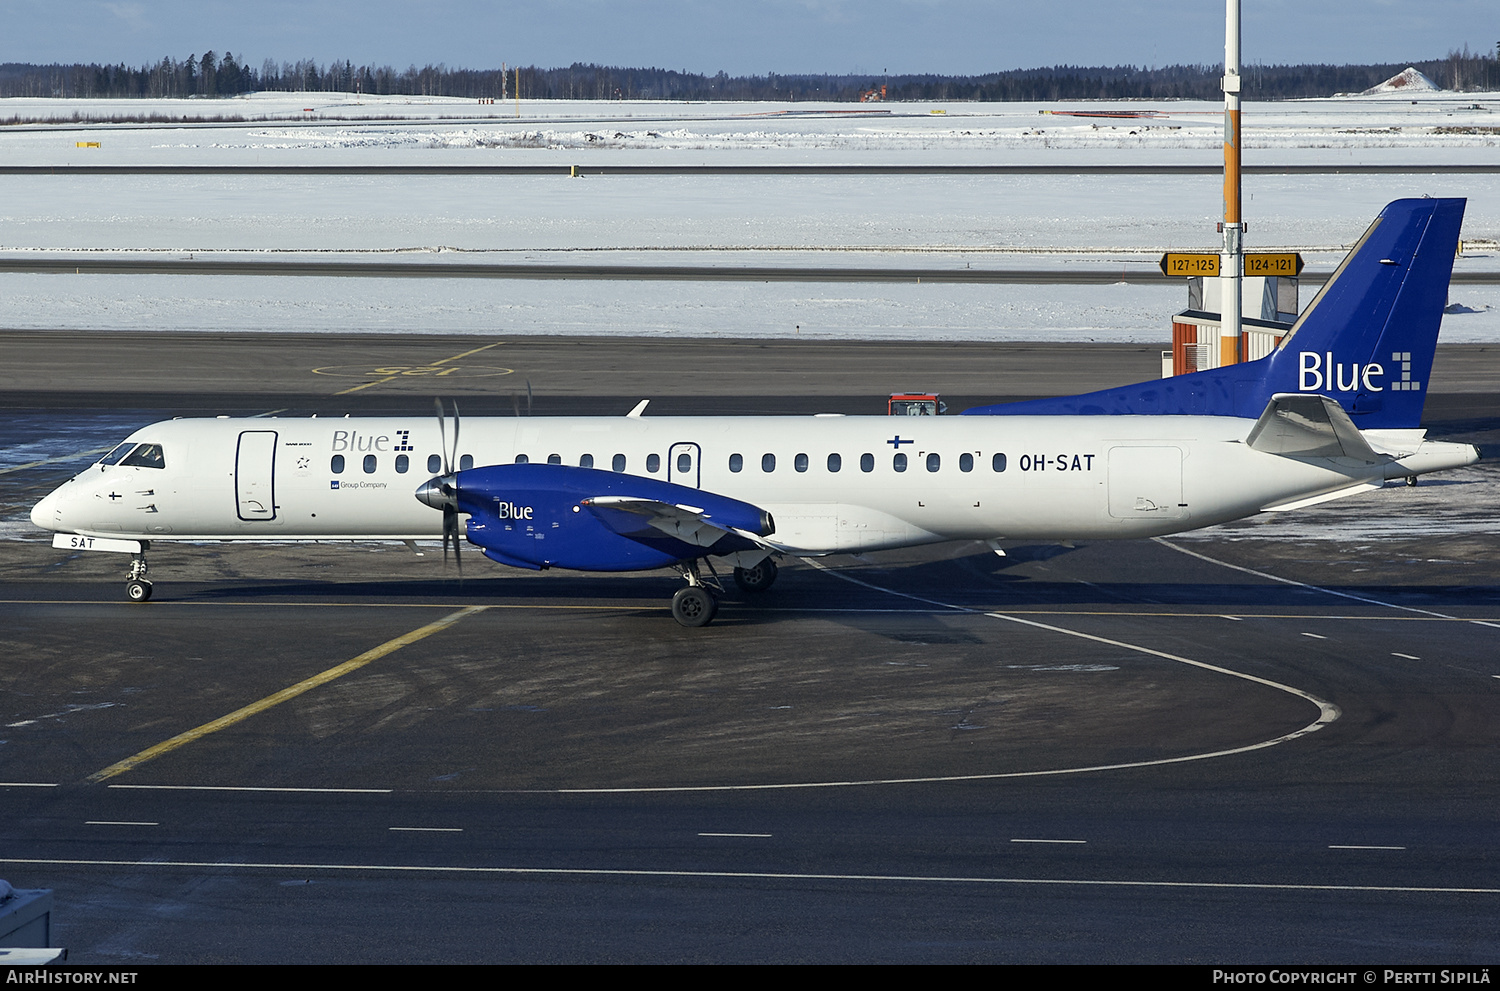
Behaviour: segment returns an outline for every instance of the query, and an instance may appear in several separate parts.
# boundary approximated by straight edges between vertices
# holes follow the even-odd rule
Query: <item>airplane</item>
[[[1472,445],[1429,441],[1419,425],[1466,200],[1422,198],[1392,201],[1368,229],[1272,354],[1259,360],[1081,395],[974,408],[955,416],[647,417],[645,400],[623,417],[460,418],[454,406],[451,444],[441,401],[435,418],[178,418],[146,426],[36,504],[30,516],[61,548],[130,553],[127,598],[150,599],[146,552],[157,541],[441,540],[459,555],[460,536],[494,562],[517,568],[617,572],[672,568],[686,581],[671,600],[674,619],[688,628],[710,623],[722,591],[716,559],[746,592],[761,592],[775,582],[778,558],[865,552],[953,540],[1009,541],[1141,538],[1176,533],[1272,511],[1292,510],[1479,460]]]

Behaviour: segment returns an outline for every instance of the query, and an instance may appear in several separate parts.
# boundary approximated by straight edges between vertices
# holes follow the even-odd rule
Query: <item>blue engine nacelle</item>
[[[607,502],[611,497],[644,500],[690,511],[709,527],[724,531],[741,530],[764,537],[775,529],[769,514],[748,503],[677,484],[601,470],[546,464],[516,464],[483,467],[459,472],[454,477],[459,512],[468,514],[467,538],[493,560],[506,565],[537,570],[551,567],[608,572],[654,569],[687,560],[754,549],[757,543],[735,533],[720,534],[707,546],[677,537],[652,524],[653,516],[647,509],[626,510]]]

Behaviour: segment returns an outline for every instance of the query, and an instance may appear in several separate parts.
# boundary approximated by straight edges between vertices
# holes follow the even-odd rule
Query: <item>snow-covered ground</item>
[[[1244,519],[1179,535],[1173,539],[1204,540],[1275,540],[1304,542],[1418,541],[1438,537],[1493,537],[1500,529],[1500,465],[1488,460],[1475,465],[1426,477],[1414,488],[1400,482],[1386,484],[1382,488],[1300,510],[1260,514]]]
[[[428,161],[457,163],[534,162],[616,161],[720,161],[749,155],[755,162],[850,161],[977,163],[1047,163],[1105,159],[1217,162],[1222,142],[1222,104],[1197,101],[1120,101],[1085,103],[696,103],[637,101],[522,101],[518,117],[512,103],[485,104],[453,98],[357,98],[350,94],[263,94],[220,100],[0,100],[0,121],[19,122],[5,129],[5,150],[41,164],[97,162],[265,163],[268,152],[289,163],[359,162]],[[1381,160],[1396,151],[1400,162],[1492,161],[1500,136],[1491,107],[1500,95],[1436,92],[1245,104],[1245,161],[1338,161],[1355,151],[1361,161]],[[1135,120],[1068,116],[1076,111],[1143,114]],[[185,123],[130,123],[141,117],[177,119]],[[99,140],[102,148],[77,150],[75,140]]]
[[[1216,176],[518,176],[10,176],[0,176],[0,257],[180,257],[757,266],[1054,267],[1151,271],[1164,248],[1213,248],[1221,193]],[[1221,108],[1196,102],[1068,104],[765,104],[524,101],[521,106],[435,98],[363,98],[324,94],[260,94],[228,100],[128,101],[0,100],[0,120],[53,120],[0,127],[0,164],[362,165],[571,164],[1211,164],[1220,160]],[[1077,287],[780,283],[433,280],[0,274],[0,325],[19,328],[565,333],[1159,341],[1187,295],[1181,285]],[[1500,134],[1489,95],[1424,93],[1247,106],[1245,163],[1494,163]],[[1327,270],[1390,198],[1423,194],[1469,196],[1461,271],[1500,269],[1500,175],[1439,175],[1417,171],[1402,175],[1248,176],[1244,184],[1250,248],[1298,247],[1313,268]],[[1446,341],[1500,340],[1500,287],[1465,287],[1454,291]],[[1056,113],[1080,110],[1148,113],[1136,119],[1083,118]],[[169,118],[179,123],[92,123],[131,116]]]

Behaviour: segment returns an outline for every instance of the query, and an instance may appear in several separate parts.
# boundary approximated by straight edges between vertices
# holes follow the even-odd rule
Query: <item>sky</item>
[[[0,0],[0,62],[123,62],[132,66],[226,49],[257,68],[264,59],[374,64],[492,68],[503,63],[554,67],[576,62],[750,75],[767,73],[966,74],[1049,65],[1153,65],[1219,63],[1223,56],[1223,0],[578,0],[525,0],[519,3],[478,0],[234,0]],[[1245,63],[1379,63],[1441,58],[1454,48],[1493,53],[1500,38],[1500,0],[1243,0]]]

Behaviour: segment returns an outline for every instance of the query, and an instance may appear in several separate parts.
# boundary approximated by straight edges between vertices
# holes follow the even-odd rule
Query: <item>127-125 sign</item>
[[[1166,253],[1161,258],[1159,266],[1164,275],[1170,277],[1217,277],[1220,273],[1220,255],[1211,253]]]

